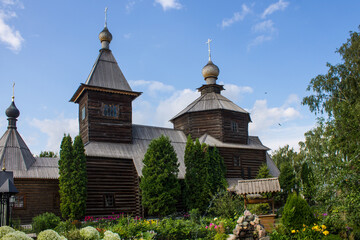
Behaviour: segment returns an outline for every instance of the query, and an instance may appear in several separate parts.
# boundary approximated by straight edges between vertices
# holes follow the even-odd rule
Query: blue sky
[[[10,105],[12,93],[12,83],[15,82],[15,102],[21,113],[18,123],[18,129],[34,155],[43,150],[59,151],[59,144],[64,133],[78,134],[78,105],[68,102],[80,83],[85,82],[101,46],[97,36],[104,26],[104,8],[108,6],[108,27],[113,36],[110,47],[119,65],[134,91],[145,92],[133,103],[133,123],[149,125],[172,127],[168,120],[200,95],[195,89],[205,83],[200,71],[207,62],[207,39],[211,38],[212,60],[220,69],[218,83],[224,84],[226,90],[222,93],[237,104],[251,113],[250,134],[259,136],[263,143],[274,150],[281,146],[288,144],[296,148],[298,141],[303,140],[303,134],[315,125],[315,117],[300,101],[307,95],[306,88],[310,80],[317,75],[327,73],[326,62],[335,64],[341,61],[335,51],[349,36],[349,31],[358,31],[360,2],[351,0],[336,1],[322,0],[314,1],[268,0],[264,1],[152,0],[101,1],[97,0],[77,1],[52,1],[0,0],[0,133],[5,132],[7,125],[5,110]]]

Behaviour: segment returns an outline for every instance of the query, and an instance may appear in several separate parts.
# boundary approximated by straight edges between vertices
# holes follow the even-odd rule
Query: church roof
[[[186,113],[203,111],[214,110],[220,109],[234,111],[236,112],[249,113],[225,97],[218,93],[212,92],[203,95],[202,95],[184,109],[170,120],[171,121]]]
[[[161,136],[161,135],[168,136],[176,153],[180,164],[178,177],[182,180],[185,176],[185,171],[184,156],[187,138],[185,134],[181,131],[168,128],[155,127],[151,126],[136,125],[132,125],[133,133],[133,144],[98,142],[90,142],[85,147],[86,155],[94,157],[120,158],[127,159],[133,159],[134,164],[138,174],[140,177],[142,174],[143,163],[142,161],[149,145],[152,140]],[[204,136],[199,139],[210,146],[235,148],[252,149],[269,150],[261,144],[257,137],[249,137],[249,145],[241,144],[233,144],[223,143],[208,135]]]
[[[58,179],[59,177],[59,171],[58,164],[59,158],[53,158],[35,157],[36,160],[29,170],[12,170],[14,174],[14,178],[36,179]]]
[[[87,79],[85,83],[87,85],[111,89],[127,91],[133,91],[125,78],[116,61],[115,58],[110,50],[100,50],[100,52]]]
[[[0,164],[1,168],[5,168],[8,170],[28,170],[34,163],[36,161],[26,144],[18,132],[16,128],[8,128],[0,140]],[[5,167],[4,165],[5,162]]]

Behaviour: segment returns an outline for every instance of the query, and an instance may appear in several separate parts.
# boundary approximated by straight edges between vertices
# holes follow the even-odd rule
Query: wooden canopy
[[[238,181],[238,185],[236,189],[237,194],[241,195],[256,194],[267,193],[276,192],[280,192],[281,190],[278,178],[277,177],[275,178],[256,179],[246,180],[240,180]]]

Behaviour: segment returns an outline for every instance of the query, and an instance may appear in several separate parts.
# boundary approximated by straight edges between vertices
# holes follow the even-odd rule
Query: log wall
[[[19,192],[18,194],[24,196],[24,207],[21,209],[14,208],[12,212],[12,219],[16,221],[20,220],[22,224],[30,224],[33,217],[46,212],[51,212],[59,216],[60,216],[60,210],[59,187],[59,183],[57,179],[21,179],[15,178],[14,183],[16,187]]]
[[[86,91],[79,101],[79,117],[80,133],[84,143],[91,141],[126,143],[132,143],[132,96],[127,95],[95,91]],[[116,106],[118,113],[117,117],[104,116],[103,112],[105,104]],[[82,108],[85,107],[85,119],[82,119]]]
[[[112,213],[122,213],[140,216],[142,215],[141,207],[141,203],[139,191],[139,178],[132,160],[130,159],[121,159],[103,158],[87,157],[88,190],[87,205],[86,216],[97,216],[112,215]],[[106,207],[105,204],[104,199],[106,195],[110,195],[114,196],[114,207]]]
[[[258,173],[260,166],[264,163],[266,163],[266,151],[263,150],[247,149],[223,148],[218,148],[220,155],[224,158],[224,162],[226,167],[226,178],[236,178],[251,179],[255,178]],[[234,158],[240,158],[240,166],[234,166]]]

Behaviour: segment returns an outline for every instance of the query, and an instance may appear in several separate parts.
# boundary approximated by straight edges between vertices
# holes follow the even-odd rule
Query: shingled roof
[[[248,115],[248,112],[220,94],[218,93],[213,92],[202,95],[190,104],[184,109],[170,120],[171,121],[187,113],[194,112],[213,110],[215,110],[220,109],[233,111],[238,112],[247,113]]]
[[[239,180],[236,188],[236,192],[241,195],[256,194],[267,193],[274,192],[278,192],[281,190],[279,182],[277,177],[275,178],[254,179],[248,180]]]

